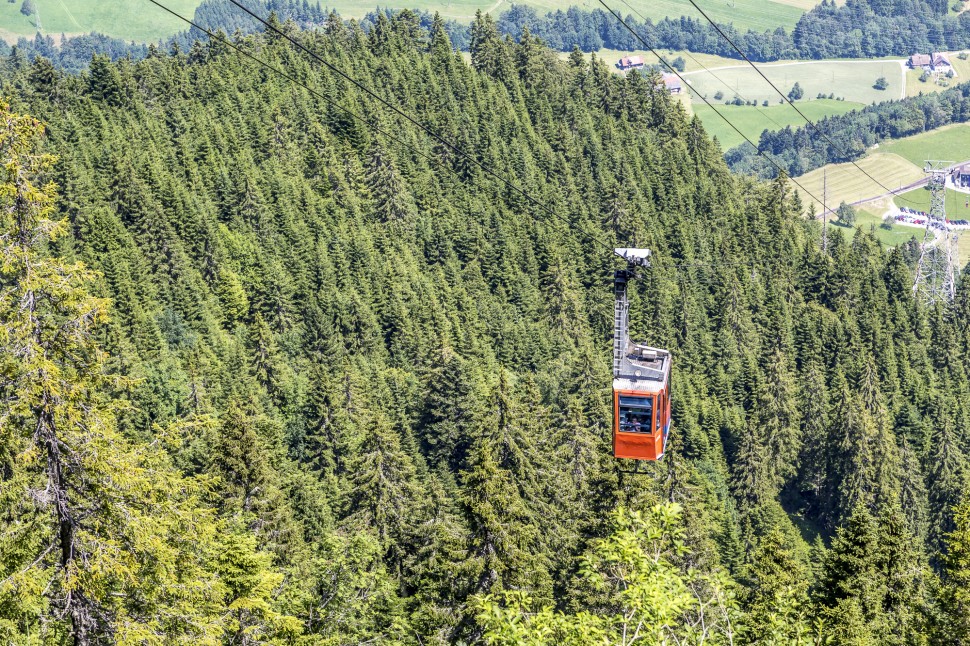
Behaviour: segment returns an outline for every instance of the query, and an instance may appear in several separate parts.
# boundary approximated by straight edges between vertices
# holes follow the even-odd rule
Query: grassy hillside
[[[820,93],[827,95],[832,93],[847,100],[866,104],[900,98],[904,91],[904,76],[902,67],[895,61],[823,61],[815,62],[772,64],[758,65],[762,72],[781,90],[787,93],[797,81],[804,91],[805,98],[815,97]],[[726,101],[736,94],[747,100],[779,102],[781,97],[749,66],[735,64],[731,67],[709,71],[696,71],[685,74],[692,88],[711,99],[717,91],[723,92]],[[872,86],[879,77],[885,77],[888,82],[888,89],[876,90]]]
[[[729,119],[743,133],[756,144],[763,130],[776,130],[790,125],[797,126],[804,125],[805,121],[790,105],[771,104],[767,107],[752,106],[716,105],[717,111]],[[705,128],[712,136],[716,136],[723,149],[727,150],[741,143],[745,140],[711,108],[699,99],[692,102],[692,111],[701,118]],[[859,103],[824,99],[798,102],[798,106],[805,116],[814,121],[830,115],[841,114],[863,106]]]
[[[794,27],[802,13],[816,4],[813,0],[733,0],[729,3],[719,0],[698,0],[698,4],[716,21],[733,24],[740,29],[769,30],[781,26],[787,29]],[[397,1],[388,3],[380,3],[380,6],[417,8],[440,12],[445,16],[461,20],[470,20],[479,9],[496,15],[513,4],[510,0],[412,0],[404,2]],[[610,0],[608,4],[624,15],[633,14],[631,7],[645,16],[654,20],[685,15],[700,17],[699,13],[688,3],[681,0],[628,0],[630,8],[618,0]],[[360,16],[373,9],[378,4],[367,0],[332,0],[324,4],[348,16]],[[597,2],[582,1],[564,2],[556,0],[526,0],[523,4],[531,5],[542,11],[555,11],[576,4],[585,9],[602,8]]]
[[[955,73],[955,79],[940,79],[943,85],[936,82],[932,76],[925,81],[920,81],[921,70],[907,70],[906,76],[907,90],[907,96],[915,96],[921,93],[936,92],[941,91],[956,83],[961,83],[970,80],[970,59],[960,59],[958,50],[947,54]]]
[[[878,148],[879,152],[892,153],[900,156],[921,167],[927,159],[948,160],[958,162],[970,159],[970,124],[953,124],[935,130],[904,138],[883,143]]]
[[[153,5],[143,0],[34,0],[38,13],[29,17],[23,15],[20,11],[22,0],[12,3],[0,0],[0,36],[12,41],[22,35],[33,35],[39,31],[51,35],[86,33],[96,31],[115,37],[142,42],[158,40],[172,35],[185,28],[184,23]],[[191,17],[200,0],[165,0],[164,4],[181,13]]]
[[[932,131],[884,143],[856,163],[889,188],[895,188],[921,179],[924,175],[922,171],[926,159],[938,159],[961,161],[970,159],[970,124],[955,124]],[[851,202],[879,195],[885,191],[851,164],[828,164],[798,178],[798,182],[821,198],[823,174],[827,174],[828,193],[830,209],[841,201]],[[915,196],[922,200],[926,191],[919,190],[914,193],[906,193],[906,199],[911,199]],[[963,204],[956,198],[951,204],[955,208]],[[898,204],[905,205],[909,204],[898,197]],[[700,112],[695,104],[695,112]]]
[[[946,211],[948,219],[961,219],[970,220],[970,195],[952,190],[946,190]],[[895,205],[918,209],[929,212],[931,194],[926,188],[920,188],[898,196],[894,199]],[[963,266],[970,262],[970,231],[957,231],[957,245],[959,265]],[[922,231],[915,229],[918,237],[922,240]]]
[[[797,178],[798,183],[820,199],[823,195],[823,174],[827,185],[827,201],[830,208],[836,208],[841,201],[852,202],[872,197],[884,193],[883,189],[852,164],[827,165],[824,169],[817,169]],[[889,188],[895,188],[921,179],[923,175],[921,167],[898,155],[882,152],[871,154],[857,162],[859,166]],[[821,203],[815,201],[817,212],[823,211]],[[803,194],[806,204],[815,200]]]
[[[897,247],[906,243],[915,238],[922,240],[922,231],[916,228],[893,224],[887,229],[882,226],[884,222],[883,212],[880,208],[864,207],[856,208],[857,215],[856,224],[852,227],[846,227],[837,223],[835,216],[829,216],[828,225],[830,232],[838,231],[851,238],[861,231],[875,235],[885,247],[890,248]]]
[[[970,206],[968,202],[970,198],[968,194],[947,189],[946,194],[946,213],[948,219],[961,219],[970,220]],[[899,195],[894,198],[896,205],[923,210],[928,212],[930,208],[930,202],[931,194],[929,190],[923,187]]]
[[[698,53],[685,51],[663,50],[658,50],[660,54],[664,56],[671,61],[678,57],[684,58],[687,72],[701,70],[702,66],[708,68],[714,67],[735,66],[739,65],[739,60],[712,54]],[[649,64],[655,64],[659,61],[650,50],[621,50],[604,48],[596,51],[596,55],[611,65],[616,63],[621,57],[639,55]],[[570,52],[560,52],[559,56],[564,59],[568,58]]]
[[[12,41],[21,35],[32,35],[39,31],[50,34],[100,32],[117,37],[141,42],[162,39],[183,29],[179,21],[143,0],[36,0],[40,20],[35,16],[28,18],[19,13],[22,0],[10,3],[0,1],[0,36]],[[699,0],[698,4],[715,20],[733,24],[740,29],[769,30],[781,26],[791,30],[803,12],[813,6],[813,0],[733,0],[730,4],[719,0]],[[348,17],[360,17],[379,6],[394,8],[414,8],[439,12],[445,17],[468,22],[479,9],[497,15],[511,6],[509,0],[395,0],[389,3],[366,0],[331,0],[320,4]],[[679,0],[630,0],[630,6],[653,20],[684,15],[701,16],[690,5]],[[190,16],[201,0],[173,0],[165,3],[178,11]],[[570,4],[549,0],[531,0],[526,3],[542,11],[564,9]],[[614,2],[624,14],[632,13],[627,6]],[[586,2],[577,4],[587,9],[600,6]]]

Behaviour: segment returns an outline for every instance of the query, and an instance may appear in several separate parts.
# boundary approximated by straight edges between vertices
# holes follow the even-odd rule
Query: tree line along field
[[[827,185],[827,196],[826,201],[830,209],[834,209],[843,201],[850,203],[879,196],[886,191],[850,162],[843,164],[831,164],[823,168],[814,170],[794,179],[800,186],[795,186],[801,193],[804,204],[814,203],[817,212],[822,213],[823,183]],[[923,178],[922,168],[898,155],[879,151],[861,159],[856,164],[887,187],[893,189],[910,184]]]
[[[751,29],[759,32],[782,27],[789,31],[793,28],[803,13],[819,3],[813,0],[696,0],[697,4],[714,20],[721,23],[732,24],[740,30]],[[679,0],[628,0],[629,7],[621,0],[607,3],[623,16],[633,13],[630,8],[653,20],[684,15],[704,19],[689,3]],[[564,8],[564,3],[553,0],[535,0],[525,3],[541,8],[552,10]],[[575,3],[585,9],[594,9],[602,6],[595,0]]]
[[[744,142],[742,136],[715,112],[714,108],[731,122],[749,139],[756,144],[761,134],[765,129],[774,130],[790,126],[803,126],[805,121],[790,105],[773,103],[768,106],[747,106],[725,105],[715,102],[713,109],[698,99],[691,104],[693,111],[702,121],[707,132],[718,139],[722,149],[726,151]],[[800,111],[807,117],[814,121],[835,114],[841,114],[864,106],[860,103],[823,99],[797,103]]]
[[[166,38],[183,29],[183,23],[144,0],[109,1],[97,0],[34,0],[40,15],[39,26],[34,15],[29,18],[19,13],[23,0],[0,3],[0,34],[13,41],[20,35],[33,35],[39,31],[53,35],[98,32],[136,42],[148,42]],[[816,4],[813,0],[698,0],[698,4],[716,21],[733,24],[738,29],[770,30],[780,26],[790,31],[804,12]],[[470,23],[478,10],[497,15],[511,7],[509,0],[408,0],[387,4],[366,0],[331,0],[320,4],[347,17],[361,17],[378,7],[419,9],[440,13],[447,18]],[[635,11],[653,20],[688,15],[699,18],[700,14],[688,4],[677,0],[629,0],[629,7],[619,2],[615,8],[626,16]],[[171,0],[164,3],[184,15],[191,16],[201,0]],[[525,3],[543,12],[564,9],[570,4],[549,0],[532,0]],[[601,8],[595,0],[573,3],[587,10]]]
[[[916,228],[893,224],[887,230],[881,226],[884,221],[879,209],[861,207],[856,209],[857,216],[855,223],[852,227],[845,226],[838,222],[834,214],[830,214],[827,225],[831,230],[840,230],[849,237],[854,237],[855,233],[860,230],[873,233],[880,241],[887,248],[900,246],[915,237],[919,240],[922,238],[922,231]]]
[[[865,104],[900,98],[904,93],[904,79],[903,68],[899,61],[892,60],[870,61],[835,61],[764,64],[758,66],[768,79],[786,94],[797,81],[804,92],[804,98],[812,98],[821,93]],[[777,92],[749,65],[740,64],[732,67],[684,73],[691,88],[712,100],[718,92],[723,93],[725,102],[737,95],[743,100],[768,101],[776,104],[781,100]],[[878,78],[885,78],[888,84],[885,90],[877,90],[873,86]]]
[[[803,13],[818,4],[813,0],[697,0],[697,4],[715,21],[732,24],[740,30],[752,29],[759,31],[771,30],[780,26],[791,31]],[[459,20],[470,21],[478,10],[486,11],[496,16],[510,7],[512,3],[508,0],[414,0],[402,2],[381,5],[383,7],[420,9],[440,12],[443,16]],[[679,17],[683,15],[701,18],[700,13],[683,0],[627,0],[628,5],[620,0],[614,0],[607,3],[623,16],[639,13],[654,21],[667,17]],[[333,0],[322,4],[348,17],[359,17],[374,9],[378,4],[370,0]],[[529,0],[515,3],[531,5],[541,12],[563,10],[573,4],[587,11],[603,7],[595,0],[573,0],[567,3],[556,0]]]
[[[909,137],[885,142],[856,163],[887,187],[895,189],[919,180],[925,176],[922,170],[926,159],[939,159],[960,162],[970,159],[970,124],[956,124]],[[877,197],[886,191],[850,163],[827,165],[796,178],[797,182],[818,197],[822,196],[823,176],[827,177],[828,201],[830,208],[842,201],[851,202]],[[903,201],[897,197],[897,205],[921,208]],[[906,199],[913,199],[912,194],[907,192]],[[817,209],[821,212],[821,204],[816,202]],[[813,202],[806,194],[802,198]],[[923,191],[917,190],[916,195],[922,195]],[[961,212],[955,219],[966,215]]]
[[[890,189],[904,186],[925,177],[922,169],[927,159],[940,159],[960,162],[970,159],[970,124],[956,124],[909,137],[886,142],[856,163]],[[797,182],[815,196],[822,198],[823,176],[827,184],[827,205],[833,210],[843,201],[850,203],[880,195],[886,191],[850,163],[842,164],[831,164],[796,178]],[[859,209],[857,227],[877,226],[893,205],[929,211],[930,195],[924,186],[906,192],[889,199],[881,198],[868,202]],[[951,219],[970,219],[970,195],[948,189],[946,200],[947,217]],[[920,238],[918,228],[894,226],[889,230],[876,228],[875,233],[886,246],[895,246],[915,235]],[[970,233],[960,231],[958,248],[961,265],[970,260]],[[822,210],[821,204],[801,190],[802,200],[815,203],[818,213]]]
[[[878,150],[898,155],[910,161],[918,167],[922,167],[927,159],[951,160],[955,162],[961,162],[970,159],[970,124],[954,124],[945,127],[908,137],[881,144]]]

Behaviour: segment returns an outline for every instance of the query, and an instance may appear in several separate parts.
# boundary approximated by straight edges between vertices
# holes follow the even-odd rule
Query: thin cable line
[[[245,50],[222,35],[212,32],[169,8],[157,0],[148,1],[188,24],[198,29],[210,37],[223,43],[252,61],[300,87],[334,107],[339,109],[392,140],[397,142],[421,157],[445,169],[463,181],[467,181],[456,171],[440,160],[417,149],[411,144],[388,132],[365,117],[341,105],[332,99],[305,84],[296,78]],[[570,222],[562,216],[539,203],[526,192],[495,173],[486,167],[482,167],[491,174],[526,197],[540,208],[566,223],[570,229],[576,229],[590,241],[605,246],[612,252],[613,246]],[[755,263],[715,263],[673,263],[666,266],[679,273],[688,268],[730,266],[753,266]],[[433,136],[433,134],[406,114],[400,114]],[[470,180],[470,184],[483,188],[477,182]],[[388,106],[387,101],[375,96],[381,102]],[[356,80],[347,78],[356,85]],[[441,141],[447,145],[453,146],[446,141]],[[479,166],[483,165],[473,159]]]
[[[332,99],[308,86],[293,76],[251,54],[224,37],[208,30],[164,5],[156,0],[148,1],[190,25],[195,27],[210,37],[223,43],[260,65],[299,86],[331,105],[341,110],[422,157],[449,171],[461,180],[461,175],[442,161],[429,154],[420,151],[412,145],[378,126],[365,117],[341,105]],[[569,228],[577,230],[589,240],[602,245],[612,251],[614,247],[599,237],[585,230],[549,208],[526,192],[485,165],[470,157],[462,151],[446,141],[436,136],[429,129],[421,128],[443,143],[453,148],[472,161],[488,173],[524,197],[540,209],[567,224]],[[391,105],[369,91],[367,92],[386,105]],[[410,121],[419,124],[402,112],[395,110]],[[481,188],[476,182],[470,182]]]
[[[255,13],[236,0],[228,0],[234,5],[242,10],[276,34],[284,38],[305,53],[326,67],[393,111],[400,116],[419,128],[437,141],[476,165],[484,171],[503,182],[539,207],[548,210],[542,203],[485,164],[446,139],[432,128],[413,117],[393,103],[385,99],[371,89],[329,62],[277,27]]]
[[[457,146],[446,139],[435,130],[421,122],[393,103],[383,98],[368,87],[329,62],[278,27],[272,24],[241,3],[237,0],[228,1],[259,22],[267,29],[284,38],[305,53],[376,100],[383,104],[432,137],[515,189],[535,204],[545,209],[546,208],[524,191],[515,186]]]
[[[651,46],[616,12],[603,0],[598,0],[600,4],[624,26],[629,32],[643,44],[646,49],[650,51],[674,74],[687,86],[687,81],[681,74],[661,57],[655,48]],[[762,156],[787,176],[788,172],[785,168],[757,146],[726,117],[703,95],[698,94],[705,103],[740,136],[755,148],[758,154]],[[821,204],[821,200],[794,178],[787,178],[817,202]]]
[[[848,157],[845,150],[840,148],[834,141],[802,112],[787,95],[782,92],[748,57],[721,28],[718,24],[711,19],[698,5],[694,0],[688,0],[693,7],[708,21],[721,37],[729,43],[742,57],[807,123],[811,127],[844,157]],[[901,198],[904,201],[915,204],[915,202],[901,196],[897,196],[894,190],[887,187],[860,166],[852,159],[848,161],[867,177],[888,193]]]
[[[708,68],[695,58],[689,50],[685,50],[682,52],[708,74],[718,81],[730,92],[740,99],[749,102],[747,98],[735,89],[731,88],[731,86],[713,71]],[[776,121],[761,107],[757,105],[757,101],[751,100],[750,101],[758,111],[762,115],[777,126],[779,130],[786,127]],[[621,0],[622,3],[642,20],[646,23],[647,19],[644,15],[626,0]]]

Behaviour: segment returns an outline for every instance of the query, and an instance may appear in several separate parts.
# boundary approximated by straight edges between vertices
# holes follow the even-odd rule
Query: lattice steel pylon
[[[913,287],[914,295],[928,305],[941,301],[948,302],[953,299],[955,291],[954,247],[955,243],[946,220],[945,205],[945,190],[946,176],[954,162],[934,160],[927,160],[924,170],[929,176],[929,187],[931,191],[931,207],[927,220]]]

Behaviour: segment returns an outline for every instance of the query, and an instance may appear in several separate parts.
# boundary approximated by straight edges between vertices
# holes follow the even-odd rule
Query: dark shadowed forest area
[[[970,281],[960,281],[954,302],[927,309],[912,298],[915,243],[886,252],[871,232],[822,235],[784,179],[762,181],[731,174],[717,146],[651,76],[617,76],[601,61],[576,52],[563,62],[530,35],[511,43],[485,15],[470,30],[471,65],[455,52],[440,20],[427,29],[407,10],[364,30],[333,18],[317,31],[274,25],[468,153],[441,144],[274,33],[233,36],[232,44],[296,79],[289,81],[218,40],[133,61],[94,57],[87,72],[67,76],[43,58],[6,70],[0,130],[0,641],[12,644],[970,644],[970,502],[964,499],[970,438]],[[650,247],[654,264],[632,288],[632,336],[673,352],[673,424],[667,456],[631,475],[611,457],[610,360],[615,245]]]

